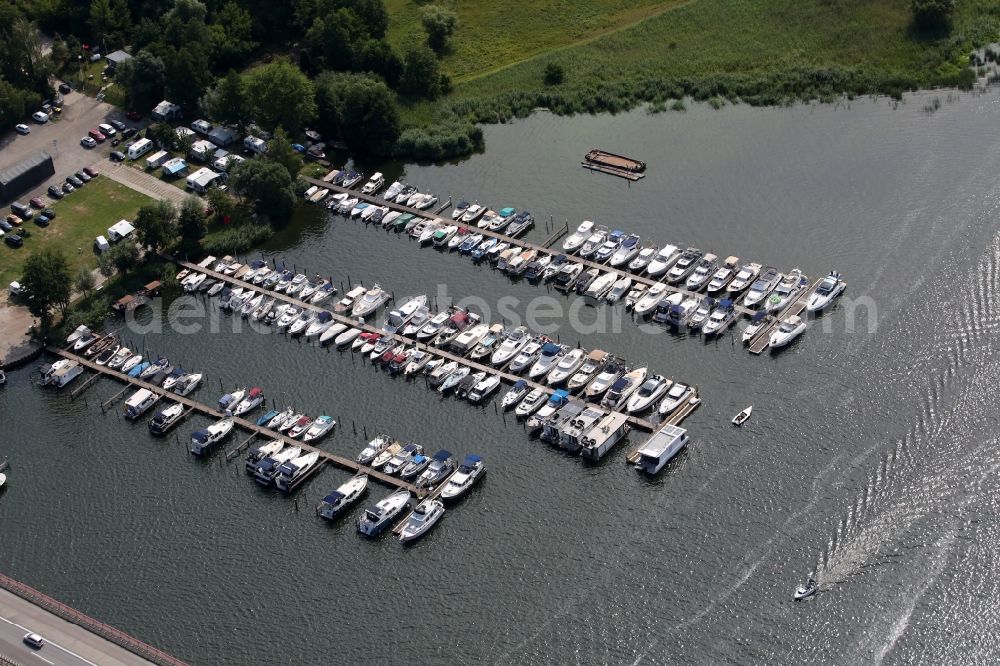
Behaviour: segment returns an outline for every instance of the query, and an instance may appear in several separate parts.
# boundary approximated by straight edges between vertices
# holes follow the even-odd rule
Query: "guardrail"
[[[159,666],[189,666],[182,661],[171,655],[145,643],[116,628],[99,621],[27,585],[0,573],[0,587],[49,612],[121,647]],[[0,664],[4,663],[1,657]]]

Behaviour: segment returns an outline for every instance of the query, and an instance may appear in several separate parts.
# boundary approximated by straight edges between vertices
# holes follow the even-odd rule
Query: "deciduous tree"
[[[319,127],[324,135],[338,137],[345,141],[352,150],[365,151],[381,156],[392,154],[400,131],[400,122],[395,96],[382,80],[371,75],[326,72],[317,79],[317,103],[319,110]]]
[[[42,331],[48,331],[52,322],[53,309],[57,308],[64,313],[69,304],[72,284],[69,263],[65,255],[61,250],[47,246],[32,254],[25,263],[22,276],[20,281],[27,295],[31,297],[27,302],[29,310],[40,319]]]
[[[447,46],[448,41],[458,27],[458,17],[455,12],[447,8],[435,5],[426,5],[421,14],[421,21],[427,36],[428,45],[438,53],[443,52]]]
[[[206,227],[204,207],[201,201],[194,195],[188,197],[183,201],[178,214],[177,221],[179,233],[183,239],[193,241],[200,241],[206,233]],[[210,192],[215,192],[224,197],[229,198],[225,193],[213,188]]]
[[[315,116],[316,107],[312,82],[293,64],[285,58],[279,58],[273,62],[251,70],[244,75],[244,80],[248,110],[254,119],[266,129],[271,130],[280,126],[293,134],[304,128]]]
[[[399,85],[400,92],[408,97],[434,99],[441,94],[441,76],[437,56],[428,48],[424,46],[411,48],[404,57],[404,72]]]
[[[174,206],[169,200],[158,200],[141,206],[136,216],[134,224],[139,243],[144,247],[156,252],[170,244],[177,238],[177,214]]]

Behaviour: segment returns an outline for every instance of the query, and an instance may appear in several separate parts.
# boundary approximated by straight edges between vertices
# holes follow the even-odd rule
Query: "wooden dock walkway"
[[[768,325],[763,327],[750,342],[749,349],[750,353],[758,355],[768,348],[772,331],[785,319],[791,316],[798,316],[805,310],[809,297],[821,282],[823,278],[819,278],[809,288],[804,291],[778,315],[769,319]]]
[[[474,361],[437,347],[432,346],[398,334],[387,334],[377,327],[367,323],[362,324],[347,316],[331,313],[334,320],[343,324],[381,335],[388,335],[397,342],[428,351],[434,355],[469,367],[473,372],[482,371],[499,376],[508,383],[512,384],[523,379],[533,388],[541,389],[547,393],[552,392],[553,388],[503,370]],[[249,285],[255,291],[284,302],[315,311],[323,311],[323,307],[305,302],[283,293],[275,292],[256,285]],[[245,282],[186,261],[173,260],[179,265],[192,271],[202,272],[215,279],[242,286],[248,286]],[[629,418],[629,423],[634,427],[650,432],[657,430],[657,425],[634,416]]]
[[[408,490],[422,497],[427,494],[427,490],[419,490],[413,485],[369,467],[361,465],[355,461],[320,449],[239,417],[233,417],[235,424],[246,431],[257,434],[270,440],[281,440],[287,445],[297,446],[308,452],[318,452],[323,463],[329,463],[356,473],[360,472],[387,485]],[[97,364],[90,360],[56,347],[49,346],[45,348],[48,353],[79,362],[82,366],[100,374],[125,383],[137,389],[145,388],[164,398],[180,403],[204,415],[219,419],[225,418],[225,414],[207,405],[164,389],[160,387]]]
[[[358,191],[332,185],[313,178],[303,178],[310,183],[328,188],[332,191],[347,193],[363,201],[404,213],[408,213],[429,220],[433,220],[437,218],[423,210],[385,201],[376,195],[365,195]],[[448,220],[449,224],[455,225],[460,229],[466,229],[470,232],[498,239],[526,250],[533,249],[540,253],[551,255],[563,254],[547,247],[504,234],[455,221]],[[596,268],[603,272],[614,272],[620,277],[629,277],[635,282],[650,286],[657,283],[655,279],[629,272],[626,267],[612,267],[608,265],[588,260],[573,254],[567,254],[567,259],[572,262],[581,264],[586,268]],[[667,284],[664,298],[672,293],[680,293],[686,296],[702,297],[704,294]],[[755,311],[737,304],[734,309],[740,314],[749,317],[753,315]]]

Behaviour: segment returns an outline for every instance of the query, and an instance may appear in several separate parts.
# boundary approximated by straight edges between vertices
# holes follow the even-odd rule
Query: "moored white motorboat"
[[[590,236],[594,227],[594,222],[585,219],[564,242],[562,246],[564,251],[568,253],[573,253],[583,245]]]
[[[479,455],[469,454],[465,458],[459,468],[450,478],[440,494],[441,498],[446,501],[455,500],[463,495],[484,475],[486,470],[484,461]]]
[[[444,504],[439,500],[428,498],[420,502],[407,518],[399,531],[399,540],[404,543],[415,541],[424,535],[438,522],[445,512]]]
[[[755,281],[761,270],[762,266],[757,263],[748,263],[740,267],[736,274],[726,287],[727,292],[729,293],[731,298],[735,298],[735,296],[744,291]]]
[[[383,435],[379,435],[369,442],[356,459],[359,464],[364,465],[370,465],[374,459],[386,450],[392,443],[391,437]]]
[[[647,289],[640,299],[633,305],[633,312],[639,316],[643,316],[648,314],[654,310],[661,299],[666,293],[667,289],[667,285],[661,282],[657,282]]]
[[[335,426],[336,422],[331,416],[323,415],[316,418],[302,436],[302,441],[314,441],[323,437]]]
[[[385,180],[383,174],[380,172],[375,172],[365,184],[362,188],[361,193],[370,195],[373,194],[383,187]]]
[[[662,418],[672,413],[689,399],[690,399],[695,390],[688,385],[676,382],[669,389],[658,407],[657,412]]]
[[[217,443],[229,435],[233,429],[234,421],[232,418],[225,418],[208,426],[207,428],[196,431],[192,434],[189,450],[192,454],[201,456],[206,454]]]
[[[630,371],[622,376],[611,385],[601,402],[602,406],[608,407],[613,410],[620,410],[625,407],[630,396],[637,391],[646,379],[648,371],[646,367],[642,367]]]
[[[545,383],[551,386],[556,387],[563,385],[583,364],[587,357],[586,349],[576,348],[563,355],[557,364],[547,374],[545,378]]]
[[[389,292],[385,291],[376,283],[372,288],[365,292],[363,296],[354,304],[351,313],[352,318],[356,318],[361,317],[366,318],[371,315],[380,307],[389,300],[390,296]]]
[[[387,316],[382,327],[382,331],[392,334],[399,332],[402,328],[406,326],[420,308],[424,307],[427,301],[427,295],[419,295],[404,300],[402,305],[391,311]]]
[[[743,299],[742,306],[749,308],[754,308],[765,301],[766,298],[783,278],[782,274],[774,267],[770,266],[763,268],[758,278],[750,287]]]
[[[823,279],[810,296],[806,306],[807,312],[819,312],[823,310],[832,303],[833,300],[842,294],[846,287],[846,283],[842,281],[840,273],[832,270],[829,275]]]
[[[530,341],[527,329],[523,325],[507,331],[503,340],[497,348],[493,351],[489,362],[495,367],[502,367],[519,353]]]
[[[808,285],[808,279],[800,269],[796,268],[785,275],[767,298],[763,310],[769,313],[779,313],[792,303],[795,299]]]
[[[680,256],[680,251],[678,247],[668,244],[659,250],[646,267],[646,274],[651,278],[656,278],[666,273],[672,266]]]
[[[320,454],[317,450],[303,454],[281,465],[274,482],[276,487],[280,490],[287,493],[291,492],[307,478],[311,470],[318,464]]]
[[[368,536],[376,536],[388,528],[408,505],[411,496],[408,490],[400,490],[391,494],[366,510],[357,522],[358,531],[362,534]]]
[[[361,498],[367,489],[369,476],[360,473],[324,497],[317,508],[317,514],[327,520],[332,520],[341,515],[353,504]]]
[[[548,398],[547,394],[541,388],[536,388],[531,390],[518,404],[515,410],[515,416],[520,419],[526,418],[534,413],[544,405]]]
[[[504,410],[508,410],[514,407],[530,392],[531,387],[525,380],[521,379],[516,381],[514,385],[505,393],[501,401],[501,406]]]
[[[660,375],[652,375],[640,386],[638,390],[629,397],[625,405],[625,412],[632,414],[641,413],[652,406],[656,400],[660,398],[671,384],[671,381]]]
[[[782,321],[776,329],[771,334],[769,340],[769,345],[770,349],[775,350],[783,348],[790,344],[806,330],[806,323],[800,316],[790,316]]]

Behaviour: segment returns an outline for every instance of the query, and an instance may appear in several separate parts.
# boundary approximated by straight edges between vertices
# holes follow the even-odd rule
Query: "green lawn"
[[[559,112],[620,109],[642,101],[660,102],[695,91],[695,97],[742,99],[758,103],[782,103],[800,97],[827,97],[843,92],[899,92],[914,87],[954,85],[972,47],[1000,38],[1000,5],[993,0],[958,1],[951,31],[943,35],[925,35],[912,29],[910,0],[608,0],[493,0],[447,0],[442,3],[457,11],[461,25],[441,66],[452,78],[455,90],[441,101],[404,106],[404,120],[409,124],[425,124],[449,106],[477,120],[490,120],[541,105]],[[418,5],[410,0],[389,0],[391,15],[390,39],[399,47],[421,38]],[[548,87],[542,83],[544,67],[553,62],[565,68],[564,84]]]
[[[20,279],[24,263],[32,250],[47,245],[61,248],[71,260],[73,273],[81,266],[96,267],[97,263],[93,249],[96,236],[105,235],[108,227],[122,219],[133,220],[140,206],[151,200],[147,197],[103,176],[98,177],[51,206],[58,216],[48,227],[43,228],[31,221],[24,222],[24,226],[31,234],[20,248],[15,250],[5,245],[0,246],[0,285],[7,285],[10,281]]]

